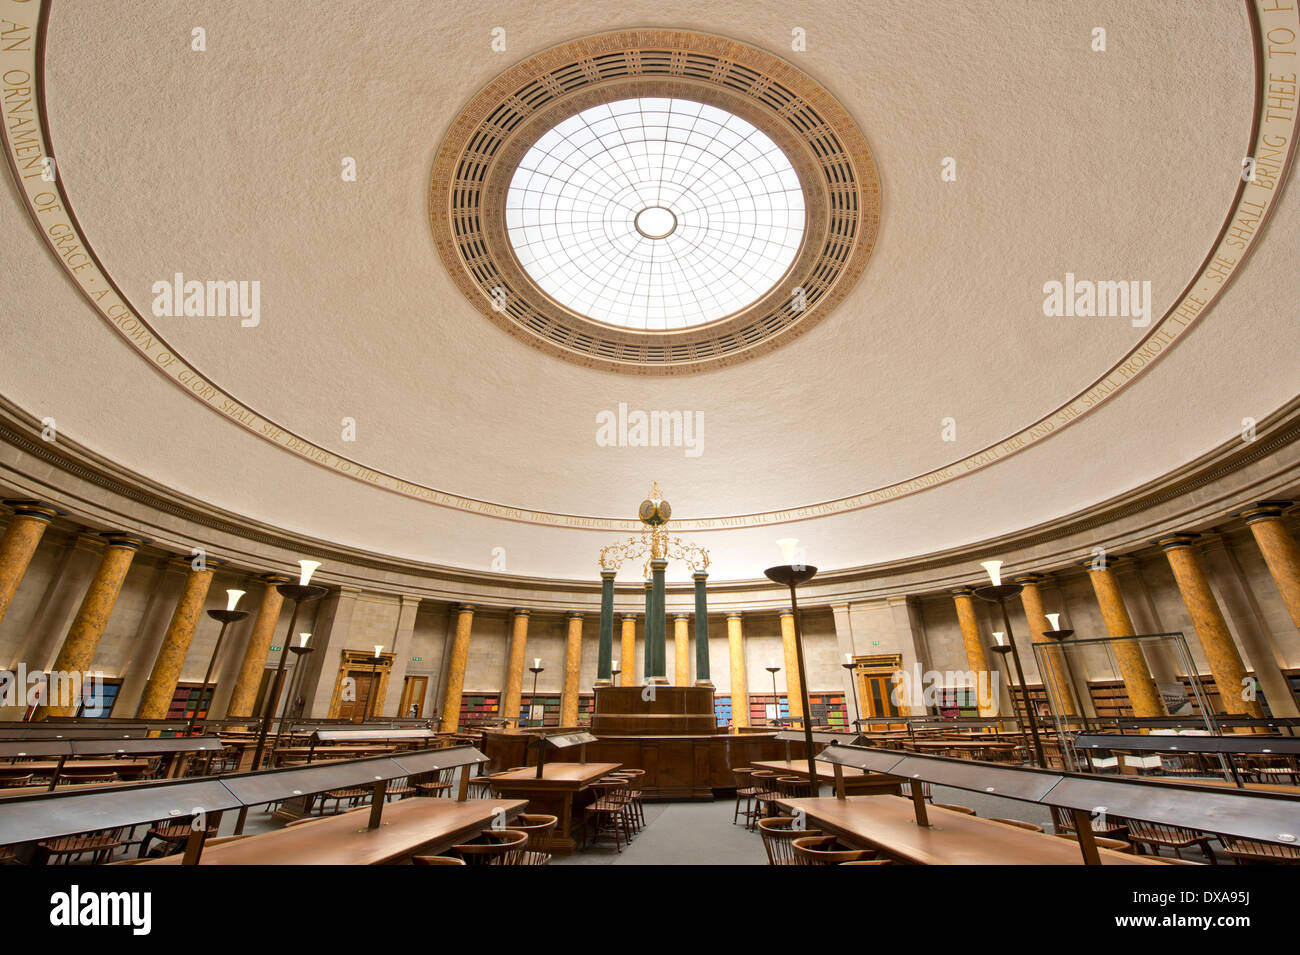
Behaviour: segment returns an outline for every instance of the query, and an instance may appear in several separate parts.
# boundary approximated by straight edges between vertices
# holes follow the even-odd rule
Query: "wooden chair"
[[[1094,840],[1097,847],[1111,850],[1127,854],[1136,854],[1132,844],[1122,840],[1098,836],[1094,836]],[[1078,833],[1074,831],[1054,833],[1056,837],[1078,842]]]
[[[614,836],[617,851],[621,852],[622,840],[630,841],[631,835],[627,820],[627,805],[625,797],[628,787],[627,781],[606,778],[593,783],[591,787],[596,797],[584,810],[585,820],[583,842],[584,849],[589,841],[599,839],[603,833]]]
[[[774,782],[777,792],[782,799],[805,798],[810,798],[814,796],[813,785],[806,778],[795,776],[777,776]]]
[[[1041,833],[1045,831],[1041,826],[1032,823],[1005,818],[991,817],[989,821],[991,821],[1018,828]]]
[[[779,795],[775,787],[775,781],[779,774],[775,771],[765,770],[754,770],[751,774],[751,786],[756,789],[754,797],[755,807],[754,823],[759,819],[782,815],[777,805],[779,799]],[[753,829],[755,825],[751,824],[748,828]]]
[[[17,858],[13,846],[0,846],[0,864],[8,864],[16,862]]]
[[[1300,783],[1300,762],[1293,757],[1273,755],[1274,756],[1255,756],[1250,759],[1241,775],[1262,783],[1271,783],[1285,782],[1295,784]]]
[[[187,841],[192,830],[188,820],[184,822],[169,823],[159,822],[150,826],[140,843],[138,858],[144,859],[148,853],[150,842],[155,840],[164,844],[164,855],[171,854],[179,850]]]
[[[1224,853],[1239,863],[1300,864],[1300,847],[1231,837],[1220,837]]]
[[[323,793],[320,798],[321,814],[325,815],[325,805],[328,800],[333,800],[335,804],[334,815],[342,811],[342,803],[346,801],[350,809],[368,804],[374,793],[373,788],[367,786],[332,790]]]
[[[386,786],[385,795],[385,801],[389,802],[416,795],[418,791],[415,785],[411,784],[409,777],[390,780]]]
[[[455,865],[462,866],[467,864],[462,858],[448,856],[414,856],[411,861],[413,865]]]
[[[414,783],[415,790],[420,797],[451,797],[453,784],[457,770],[454,766],[420,775]],[[471,778],[471,787],[473,788],[474,780]]]
[[[28,786],[33,784],[34,774],[28,774],[21,776],[16,776],[4,778],[0,778],[0,788],[19,788]]]
[[[528,833],[516,830],[503,829],[499,830],[484,830],[481,835],[484,841],[455,846],[451,849],[468,865],[520,865],[524,848],[528,840]]]
[[[610,775],[628,779],[629,784],[628,793],[633,827],[639,832],[644,828],[645,823],[643,807],[643,792],[640,786],[640,778],[645,776],[646,770],[633,768],[620,770]]]
[[[796,820],[793,816],[763,818],[756,823],[763,841],[770,865],[779,866],[799,865],[804,863],[799,861],[793,847],[794,840],[807,837],[823,835],[820,830],[791,829]]]
[[[520,865],[545,865],[550,864],[553,833],[558,823],[558,817],[546,814],[521,814],[510,825],[511,830],[524,832],[529,836]]]
[[[934,807],[956,812],[967,815],[976,816],[977,814],[975,810],[968,807],[952,804],[944,804],[932,803]]]
[[[37,846],[46,853],[47,859],[56,863],[60,861],[66,862],[77,859],[87,852],[92,853],[92,864],[101,864],[108,861],[114,851],[122,845],[123,829],[108,830],[40,841]]]
[[[733,777],[736,784],[736,796],[733,814],[733,826],[740,816],[743,799],[745,824],[748,829],[751,824],[751,819],[754,814],[754,798],[759,790],[753,783],[752,776],[753,772],[752,768],[732,768]]]
[[[1145,846],[1151,849],[1153,855],[1159,855],[1159,847],[1167,847],[1173,849],[1176,857],[1181,859],[1181,850],[1196,845],[1200,847],[1213,865],[1218,863],[1210,843],[1212,837],[1208,834],[1181,827],[1136,820],[1129,820],[1128,825],[1129,840],[1139,847]]]
[[[111,772],[94,774],[76,775],[71,776],[60,774],[57,786],[108,784],[118,781],[118,774]]]
[[[876,857],[876,851],[853,849],[842,844],[834,836],[820,835],[818,836],[806,836],[794,839],[792,843],[798,865],[837,865],[848,862],[872,860]]]

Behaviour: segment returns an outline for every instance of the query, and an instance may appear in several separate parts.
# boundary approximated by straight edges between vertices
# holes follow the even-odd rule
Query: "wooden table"
[[[148,767],[150,761],[145,759],[70,759],[64,763],[61,778],[69,778],[80,771],[97,772],[114,772],[124,777],[138,775]],[[0,763],[0,775],[5,777],[24,776],[29,774],[46,775],[52,774],[59,764],[57,760],[40,760],[12,763]]]
[[[578,847],[573,835],[575,826],[583,824],[582,810],[591,800],[590,784],[622,767],[622,763],[575,763],[551,762],[544,765],[542,778],[537,778],[536,766],[489,776],[493,790],[503,796],[526,799],[531,811],[557,815],[558,823],[553,835],[552,853],[563,855],[570,854]]]
[[[385,755],[396,751],[396,745],[379,743],[374,745],[347,744],[341,745],[322,745],[314,748],[307,746],[287,746],[275,748],[273,756],[277,761],[287,758],[311,758],[314,762],[337,758],[358,758],[369,755]]]
[[[871,773],[852,767],[842,767],[846,792],[850,794],[896,794],[901,792],[900,779],[879,773]],[[791,775],[806,779],[808,775],[807,760],[771,760],[754,762],[752,766],[759,769],[772,770],[785,775]],[[816,760],[815,767],[819,783],[835,783],[834,764]]]
[[[924,865],[1081,865],[1084,859],[1076,842],[926,805],[930,827],[917,826],[911,800],[888,796],[856,796],[844,800],[828,798],[786,800],[791,809],[804,811],[811,827],[834,835],[852,846],[879,849],[902,862]],[[1099,849],[1102,864],[1127,865],[1165,865],[1156,859]]]
[[[204,849],[200,865],[373,865],[402,863],[414,855],[435,855],[475,837],[482,830],[489,827],[497,812],[504,810],[508,819],[516,815],[527,805],[526,801],[503,799],[468,799],[463,802],[437,798],[409,798],[384,806],[380,828],[368,830],[369,806],[280,830],[261,834]],[[142,864],[181,865],[182,855],[178,854]]]
[[[1192,786],[1205,786],[1230,789],[1242,789],[1246,791],[1258,791],[1280,793],[1291,795],[1300,795],[1300,786],[1285,784],[1261,783],[1254,782],[1244,783],[1243,787],[1238,787],[1234,782],[1222,779],[1179,777],[1143,776],[1143,782],[1150,781],[1171,784],[1176,784]]]

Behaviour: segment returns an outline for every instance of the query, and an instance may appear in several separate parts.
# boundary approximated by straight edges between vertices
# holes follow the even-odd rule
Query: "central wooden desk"
[[[572,854],[578,846],[573,836],[575,825],[583,825],[582,810],[592,800],[590,787],[593,782],[622,767],[621,763],[596,762],[582,763],[549,762],[544,765],[542,778],[538,778],[535,766],[489,776],[493,790],[504,796],[526,799],[532,812],[557,815],[558,822],[553,836],[552,853],[563,855]]]
[[[900,779],[878,773],[869,773],[853,767],[843,767],[846,794],[897,794],[901,792]],[[775,771],[784,775],[797,776],[805,780],[808,776],[807,760],[772,760],[755,762],[750,765],[756,768]],[[818,782],[834,784],[834,764],[817,760],[815,766]]]
[[[844,800],[828,798],[785,800],[792,810],[805,812],[811,828],[817,828],[853,846],[878,849],[900,861],[922,865],[1083,865],[1083,859],[1079,844],[1052,835],[1037,833],[929,805],[925,808],[931,824],[928,828],[917,825],[911,800],[877,795],[851,797]],[[1164,865],[1163,861],[1099,848],[1103,865]]]
[[[521,800],[499,799],[468,799],[463,802],[438,798],[409,798],[384,806],[380,828],[368,830],[369,806],[276,831],[253,836],[204,849],[200,865],[375,865],[401,863],[416,855],[437,855],[480,834],[503,809],[508,819],[518,814],[528,804]],[[182,855],[175,855],[142,864],[181,865]]]

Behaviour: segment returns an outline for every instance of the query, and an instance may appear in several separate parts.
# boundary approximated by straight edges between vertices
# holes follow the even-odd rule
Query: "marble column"
[[[227,708],[227,713],[234,718],[259,716],[254,711],[257,696],[283,602],[283,597],[277,589],[279,584],[293,583],[294,579],[284,575],[271,574],[260,577],[264,585],[263,592]]]
[[[461,605],[457,610],[456,626],[445,678],[440,725],[440,732],[453,734],[458,729],[461,705],[467,666],[474,609],[473,605]]]
[[[1041,680],[1046,689],[1049,683],[1053,697],[1065,711],[1060,715],[1076,713],[1076,700],[1071,685],[1064,653],[1055,640],[1044,636],[1044,632],[1052,629],[1046,617],[1040,585],[1046,580],[1040,575],[1025,575],[1012,581],[1022,585],[1021,601],[1032,640],[1035,644],[1043,644],[1045,648],[1042,655],[1047,663],[1047,673],[1042,673],[1043,667],[1039,667]]]
[[[52,676],[62,674],[65,688],[72,673],[83,676],[88,672],[127,573],[137,550],[148,541],[135,535],[116,533],[102,534],[107,543],[98,567],[69,630],[51,668]],[[40,720],[50,716],[74,716],[80,700],[58,698],[66,696],[53,678],[47,690],[48,705],[37,706],[32,720]]]
[[[690,686],[689,623],[689,614],[676,614],[674,618],[674,656],[675,660],[674,673],[676,686]]]
[[[706,572],[695,572],[693,576],[694,586],[695,610],[694,632],[696,667],[695,686],[712,686],[710,668],[706,581],[708,576]]]
[[[749,727],[749,703],[747,687],[742,622],[742,615],[736,611],[727,615],[728,636],[730,661],[731,701],[733,726],[740,728]]]
[[[635,636],[636,614],[624,614],[621,619],[621,638],[620,685],[625,686],[636,686],[635,655]]]
[[[136,712],[136,718],[149,720],[164,719],[169,711],[197,625],[202,616],[205,602],[218,561],[208,560],[195,569],[193,561],[155,659]]]
[[[653,597],[653,583],[648,578],[645,582],[645,610],[643,628],[643,683],[647,684],[651,682],[653,664],[652,651],[651,628]]]
[[[578,727],[583,614],[575,611],[568,614],[565,665],[560,722],[563,727]]]
[[[607,686],[612,684],[614,582],[616,570],[601,570],[601,609],[599,623],[598,650],[596,686]]]
[[[980,717],[996,717],[1000,711],[999,702],[1001,694],[993,694],[991,690],[993,684],[992,677],[993,671],[989,665],[985,644],[980,632],[978,617],[975,609],[973,592],[969,587],[952,591],[969,669],[978,682],[981,674],[989,674],[990,698],[978,700]],[[977,682],[976,687],[981,685]]]
[[[1282,519],[1283,510],[1292,502],[1266,501],[1241,513],[1251,531],[1294,625],[1300,630],[1300,547]]]
[[[515,609],[512,616],[511,636],[507,662],[506,685],[501,706],[501,716],[507,721],[507,725],[516,726],[520,725],[520,716],[522,689],[525,669],[527,665],[527,636],[530,611],[526,609]]]
[[[2,621],[33,556],[45,529],[59,512],[54,508],[37,501],[10,499],[2,502],[13,511],[13,515],[0,542],[0,621]]]
[[[1135,716],[1139,718],[1166,716],[1166,712],[1141,648],[1136,641],[1124,640],[1111,645],[1114,658]],[[1108,634],[1112,638],[1131,637],[1135,635],[1135,630],[1113,569],[1109,563],[1088,561],[1081,564],[1089,569],[1089,575]]]
[[[665,577],[667,561],[660,558],[654,558],[650,561],[652,580],[652,589],[650,610],[647,627],[647,654],[653,646],[653,661],[649,677],[652,682],[667,683],[666,648]]]
[[[780,625],[781,629],[788,704],[788,713],[793,725],[793,721],[802,721],[804,715],[802,704],[802,689],[799,682],[798,653],[796,644],[793,611],[783,609],[780,613]]]
[[[1255,717],[1264,715],[1258,700],[1244,699],[1246,675],[1245,667],[1206,577],[1195,547],[1196,534],[1174,534],[1156,541],[1168,559],[1181,595],[1190,615],[1220,696],[1220,704],[1228,714]]]

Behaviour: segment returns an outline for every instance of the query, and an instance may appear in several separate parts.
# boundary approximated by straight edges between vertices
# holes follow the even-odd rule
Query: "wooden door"
[[[405,718],[420,718],[423,714],[423,707],[427,692],[428,676],[407,676],[404,682],[403,691],[397,716]]]

